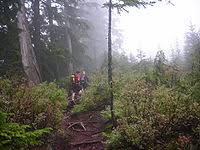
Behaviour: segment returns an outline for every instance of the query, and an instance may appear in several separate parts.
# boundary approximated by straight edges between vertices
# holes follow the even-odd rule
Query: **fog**
[[[118,28],[122,30],[123,40],[122,48],[127,54],[131,54],[136,55],[137,49],[141,49],[143,51],[149,56],[154,56],[158,50],[164,50],[169,57],[171,49],[177,47],[182,49],[184,44],[184,35],[188,30],[190,25],[193,24],[198,30],[200,25],[200,20],[198,16],[200,13],[200,0],[171,0],[174,5],[163,2],[162,3],[158,3],[154,6],[149,6],[146,8],[139,8],[141,9],[133,8],[127,8],[129,13],[123,11],[120,15],[116,14],[114,16],[118,15],[119,19],[119,23],[117,25]]]

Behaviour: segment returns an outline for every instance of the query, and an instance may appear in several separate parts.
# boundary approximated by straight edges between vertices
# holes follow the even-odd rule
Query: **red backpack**
[[[76,73],[75,76],[75,83],[79,84],[81,79],[81,77],[80,73]]]

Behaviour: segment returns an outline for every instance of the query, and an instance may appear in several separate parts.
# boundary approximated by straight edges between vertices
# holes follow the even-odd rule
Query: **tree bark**
[[[55,34],[56,30],[55,32],[53,21],[54,17],[52,6],[53,1],[51,0],[47,0],[46,3],[47,8],[47,12],[49,24],[49,33],[51,44],[51,48],[56,49],[56,41]],[[60,65],[57,57],[55,63],[56,78],[59,79],[60,77],[60,69],[59,65]]]
[[[68,17],[66,20],[66,32],[67,44],[67,48],[69,52],[70,56],[69,67],[69,72],[70,74],[73,73],[74,69],[73,64],[72,54],[73,55],[72,43],[69,28],[70,30],[70,23]],[[65,12],[68,13],[68,5],[66,1],[64,5],[65,7]]]
[[[32,37],[34,45],[34,50],[38,64],[41,75],[41,80],[43,79],[42,68],[42,61],[41,54],[42,56],[41,51],[42,47],[41,36],[41,31],[40,33],[41,26],[41,22],[40,18],[41,20],[40,11],[40,0],[35,0],[33,1],[33,5],[32,7],[34,16],[33,17],[33,39]]]
[[[55,43],[55,39],[53,25],[53,19],[52,6],[51,8],[52,1],[51,0],[47,0],[46,3],[47,8],[47,12],[49,24],[49,27],[50,31],[49,29],[50,33],[49,31],[50,37],[50,39],[53,46]]]
[[[33,3],[33,11],[34,15],[33,20],[34,32],[33,34],[35,43],[34,43],[36,48],[36,46],[39,47],[41,38],[40,30],[41,26],[40,17],[40,12],[39,14],[40,9],[39,7],[40,5],[39,0],[34,0]]]
[[[109,0],[109,8],[108,15],[109,13],[108,20],[109,18],[108,23],[108,82],[110,89],[110,104],[111,116],[113,127],[114,129],[117,126],[116,123],[114,112],[113,96],[113,92],[112,77],[112,44],[111,29],[112,25],[111,27],[112,23],[111,25],[112,21],[112,0]]]
[[[69,68],[69,72],[70,74],[73,73],[73,65],[72,60],[73,62],[72,57],[72,52],[73,54],[72,48],[72,44],[71,37],[69,31],[69,27],[68,27],[67,31],[66,35],[67,33],[67,40],[68,48],[70,55]]]
[[[24,0],[20,0],[21,4],[21,9],[18,13],[17,15],[18,21],[18,27],[21,31],[19,34],[19,38],[21,53],[23,67],[26,74],[29,80],[29,82],[34,82],[32,83],[36,84],[40,83],[41,79],[41,74],[40,76],[39,68],[37,63],[35,54],[32,46],[31,37],[29,32],[28,25],[26,18],[25,11]]]

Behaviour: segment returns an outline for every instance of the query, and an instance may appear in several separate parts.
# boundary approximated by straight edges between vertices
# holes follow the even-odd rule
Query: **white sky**
[[[151,56],[155,56],[156,52],[160,49],[164,50],[169,57],[171,51],[168,51],[174,47],[178,41],[180,48],[184,47],[183,46],[184,38],[184,32],[188,31],[188,27],[191,23],[195,25],[199,30],[200,26],[200,16],[197,15],[200,14],[200,0],[171,0],[175,6],[170,5],[165,3],[159,3],[154,6],[149,6],[145,9],[143,8],[139,9],[135,8],[129,8],[129,13],[124,12],[119,16],[120,20],[118,27],[123,30],[123,48],[128,54],[131,53],[136,55],[138,48],[144,51],[146,55]]]

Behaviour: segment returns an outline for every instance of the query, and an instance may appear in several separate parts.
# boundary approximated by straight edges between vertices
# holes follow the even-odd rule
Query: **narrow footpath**
[[[103,150],[105,146],[105,140],[102,136],[102,130],[104,125],[104,121],[102,119],[100,115],[100,112],[96,111],[94,111],[92,112],[84,113],[76,115],[69,112],[67,113],[65,113],[62,124],[62,128],[69,134],[69,144],[67,149],[70,150]]]

